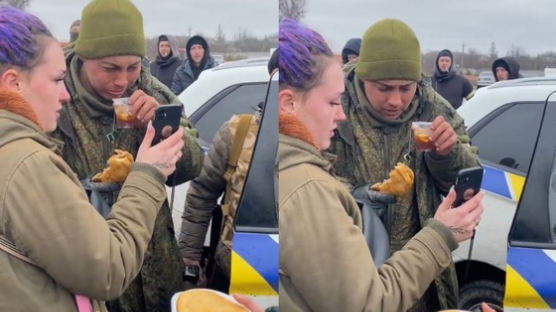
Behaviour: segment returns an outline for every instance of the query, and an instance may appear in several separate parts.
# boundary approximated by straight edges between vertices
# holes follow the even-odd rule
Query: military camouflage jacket
[[[145,130],[136,128],[128,129],[114,129],[114,113],[111,102],[102,99],[86,90],[79,79],[81,60],[70,50],[66,50],[66,59],[68,74],[64,80],[72,99],[62,109],[57,130],[53,133],[54,137],[64,142],[63,158],[77,174],[80,179],[84,179],[102,171],[108,158],[115,148],[127,150],[135,157]],[[147,250],[141,273],[118,300],[109,304],[109,309],[117,311],[169,311],[170,297],[176,292],[183,289],[183,263],[180,258],[174,233],[170,209],[166,200],[158,214],[152,238]],[[175,183],[179,184],[197,176],[202,166],[203,153],[196,139],[196,133],[187,119],[183,117],[182,124],[186,129],[183,157],[177,164]],[[178,103],[177,99],[166,86],[154,79],[146,69],[142,68],[138,81],[127,90],[125,96],[131,95],[133,91],[140,89],[157,100],[161,104]],[[171,176],[166,183],[175,181]]]
[[[463,120],[449,104],[433,90],[429,78],[425,77],[419,82],[416,94],[406,112],[401,116],[399,121],[388,121],[381,118],[370,109],[361,81],[356,77],[353,65],[345,67],[345,77],[346,91],[342,99],[342,104],[347,120],[339,125],[329,151],[338,156],[334,166],[338,175],[349,180],[354,187],[383,181],[397,162],[403,162],[410,166],[415,174],[414,188],[410,194],[391,205],[388,210],[389,231],[392,251],[400,250],[409,239],[419,231],[427,219],[433,217],[442,197],[454,183],[459,170],[478,165],[478,159],[469,146],[458,141],[452,151],[446,157],[416,151],[412,142],[410,126],[412,121],[432,121],[437,115],[442,115],[460,137],[466,137],[466,132]],[[457,283],[453,265],[450,272],[444,272],[443,282],[437,281],[437,288],[446,290],[449,294],[439,296],[441,308],[454,308],[457,295]],[[403,157],[409,155],[408,161]]]

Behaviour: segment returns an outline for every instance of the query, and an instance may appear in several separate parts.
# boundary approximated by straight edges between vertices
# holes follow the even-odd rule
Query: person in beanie
[[[340,102],[344,89],[344,80],[341,66],[320,34],[286,18],[279,24],[280,70],[278,100],[279,146],[278,150],[279,212],[280,217],[279,276],[280,309],[284,311],[379,311],[383,312],[406,311],[425,292],[429,285],[452,261],[451,251],[457,247],[457,243],[470,237],[483,209],[481,203],[482,193],[459,207],[451,208],[455,195],[453,190],[449,192],[434,214],[402,249],[377,267],[362,232],[363,222],[359,206],[344,183],[338,180],[331,162],[335,157],[323,151],[330,145],[333,129],[346,118]],[[451,232],[449,228],[458,228],[458,232]]]
[[[202,71],[208,69],[212,68],[218,65],[214,59],[210,55],[209,47],[205,39],[202,36],[196,35],[191,37],[186,44],[186,48],[187,58],[177,69],[173,79],[171,90],[177,95],[190,86],[199,76]]]
[[[65,58],[68,69],[64,81],[71,98],[60,112],[58,127],[52,136],[65,143],[62,155],[81,181],[88,182],[91,176],[103,171],[108,159],[116,149],[128,151],[135,157],[147,126],[153,119],[157,106],[180,102],[175,95],[149,73],[148,69],[140,66],[146,51],[146,41],[144,37],[142,15],[130,0],[93,0],[82,10],[80,35],[73,46],[66,50]],[[166,199],[156,217],[152,238],[146,250],[141,271],[122,296],[106,304],[110,311],[169,311],[171,295],[183,288],[183,277],[184,267],[178,252],[170,209]],[[175,174],[166,181],[167,185],[182,183],[199,175],[203,159],[203,153],[196,139],[196,132],[187,119],[182,118],[185,144]],[[121,129],[116,128],[112,98],[128,97],[135,122],[133,128]],[[109,214],[106,222],[112,222]],[[112,197],[117,198],[117,190]]]
[[[346,91],[342,97],[342,106],[346,115],[346,122],[340,123],[335,131],[329,151],[337,156],[334,166],[337,174],[345,178],[354,186],[364,186],[383,181],[398,162],[406,163],[413,171],[415,176],[414,186],[406,196],[387,199],[380,210],[387,212],[385,218],[392,253],[399,250],[422,229],[427,219],[433,216],[441,201],[455,181],[459,170],[480,164],[467,143],[468,139],[463,120],[445,99],[438,95],[432,87],[430,79],[422,74],[420,45],[416,36],[409,26],[397,19],[384,19],[370,26],[364,34],[358,62],[344,67]],[[410,311],[433,311],[457,307],[458,286],[455,268],[453,262],[430,286],[421,299]],[[416,151],[412,136],[411,124],[414,120],[432,122],[433,134],[429,137],[436,147],[432,152]],[[380,202],[383,197],[373,199]],[[396,200],[392,205],[387,203]]]
[[[160,35],[157,42],[158,50],[158,54],[155,60],[150,63],[150,70],[151,74],[157,78],[161,82],[169,88],[171,87],[174,75],[176,70],[181,63],[178,57],[173,55],[173,51],[168,38],[166,35]]]
[[[493,62],[492,67],[492,71],[494,75],[496,82],[504,80],[517,79],[522,77],[519,72],[520,66],[516,59],[512,57],[508,56],[504,57],[498,59]]]
[[[473,96],[473,88],[470,82],[464,77],[452,71],[453,60],[453,56],[450,50],[444,49],[437,55],[434,75],[432,77],[432,85],[436,92],[446,99],[452,106],[455,110],[461,106],[463,98],[467,100]]]
[[[361,39],[359,38],[350,38],[346,43],[343,49],[342,50],[342,60],[343,64],[356,61],[359,55],[360,48],[361,44]]]

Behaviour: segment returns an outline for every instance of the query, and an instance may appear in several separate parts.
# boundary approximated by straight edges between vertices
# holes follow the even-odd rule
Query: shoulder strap
[[[234,136],[230,154],[227,165],[227,168],[224,177],[228,183],[231,179],[231,178],[237,167],[237,165],[245,139],[248,133],[249,128],[253,115],[249,114],[241,114],[239,122],[238,127]],[[226,192],[224,199],[228,196],[226,196],[229,192],[229,188],[227,185]]]
[[[4,251],[10,255],[15,257],[23,261],[33,265],[37,264],[32,260],[23,254],[14,244],[1,234],[0,235],[0,250]]]

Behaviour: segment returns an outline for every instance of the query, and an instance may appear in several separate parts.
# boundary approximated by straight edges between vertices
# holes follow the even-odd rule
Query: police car
[[[542,310],[556,309],[556,110],[556,78],[534,77],[500,82],[478,90],[475,96],[458,110],[467,125],[472,144],[479,147],[479,158],[485,170],[482,187],[486,194],[483,204],[485,208],[481,222],[477,229],[473,249],[469,259],[469,242],[463,244],[453,253],[460,283],[460,307],[470,310],[478,310],[480,302],[485,301],[505,311],[519,311],[532,308]]]

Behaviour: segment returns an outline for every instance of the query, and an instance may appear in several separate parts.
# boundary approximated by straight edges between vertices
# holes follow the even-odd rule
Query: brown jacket
[[[362,220],[359,209],[347,188],[334,177],[331,163],[311,144],[303,125],[293,117],[280,115],[279,159],[280,254],[280,308],[287,311],[405,311],[421,296],[436,276],[451,263],[451,253],[457,246],[450,231],[438,221],[429,220],[426,226],[398,252],[391,257],[379,268],[375,267],[361,229]]]
[[[87,196],[75,174],[56,152],[57,145],[37,126],[33,111],[23,99],[16,94],[0,91],[0,184],[0,233],[39,266],[32,266],[0,250],[0,311],[77,311],[72,296],[76,293],[98,300],[107,300],[119,296],[139,272],[153,229],[155,217],[165,199],[164,176],[155,168],[145,164],[134,164],[113,208],[106,220],[90,205]]]

